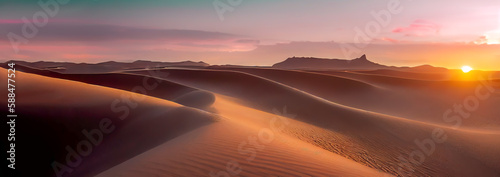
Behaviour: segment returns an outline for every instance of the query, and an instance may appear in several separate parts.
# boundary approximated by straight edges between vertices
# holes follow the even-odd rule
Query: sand
[[[66,74],[26,67],[24,71],[32,74],[19,72],[19,99],[20,112],[26,117],[36,117],[37,126],[28,126],[32,131],[26,135],[40,138],[33,146],[41,146],[32,154],[39,154],[40,164],[47,164],[51,156],[64,162],[65,145],[75,146],[82,138],[81,130],[93,128],[104,118],[109,118],[116,122],[116,130],[106,136],[102,143],[73,170],[70,175],[125,176],[500,176],[500,112],[497,108],[500,102],[499,80],[456,79],[456,72],[446,75],[383,70],[365,71],[310,71],[225,67],[205,69],[161,69],[162,76],[144,69],[88,74]],[[462,118],[460,126],[455,126],[454,122],[443,118],[443,114],[455,105],[476,95],[477,88],[482,85],[484,93],[493,90],[486,99],[478,99],[479,105],[467,118]],[[123,99],[123,95],[142,99],[122,121],[123,112],[116,113],[110,107],[115,100]],[[158,86],[143,94],[133,93],[135,86],[144,86],[143,79],[159,82]],[[51,166],[41,166],[39,170],[54,177]],[[32,133],[43,131],[48,127],[53,130],[42,133]],[[47,138],[49,134],[56,134],[55,139]],[[41,156],[42,150],[52,152]],[[1,75],[5,75],[6,69],[1,69]]]

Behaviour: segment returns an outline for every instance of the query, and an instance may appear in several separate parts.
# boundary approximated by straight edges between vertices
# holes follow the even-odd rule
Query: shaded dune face
[[[435,81],[431,80],[398,78],[384,75],[359,73],[355,72],[348,72],[328,71],[323,73],[338,77],[344,77],[370,83],[385,88],[388,94],[382,95],[372,95],[362,101],[359,108],[402,117],[415,120],[430,122],[438,124],[443,124],[443,113],[449,109],[454,109],[454,105],[463,104],[469,97],[478,97],[479,94],[486,94],[486,99],[479,99],[479,104],[478,109],[469,113],[474,117],[463,122],[462,127],[481,129],[486,128],[492,130],[496,130],[500,128],[500,111],[494,107],[500,103],[500,97],[499,93],[500,87],[499,81],[493,72],[491,76],[479,77],[474,80],[451,80]],[[381,101],[376,104],[372,102],[371,96],[378,97]],[[369,107],[361,105],[364,103],[373,106]],[[492,90],[497,90],[492,93],[488,93]],[[359,107],[354,104],[353,107]]]
[[[134,92],[167,100],[170,100],[186,106],[198,108],[206,108],[213,104],[214,100],[214,96],[209,92],[199,90],[162,79],[158,77],[152,77],[143,75],[139,75],[119,73],[91,74],[63,74],[47,70],[42,70],[19,65],[15,67],[20,71],[56,78],[64,79],[82,82],[90,84],[104,86]],[[148,73],[153,76],[160,76],[164,75],[168,77],[168,73]],[[6,68],[6,65],[2,66]]]
[[[181,95],[172,100],[173,101],[180,104],[192,107],[199,108],[206,108],[214,103],[216,98],[215,98],[214,94],[210,93],[210,92],[198,90],[195,90],[190,92],[183,95]]]
[[[141,118],[127,124],[117,130],[116,134],[110,136],[109,141],[102,143],[102,148],[96,151],[96,157],[90,160],[83,166],[79,170],[83,173],[87,173],[92,175],[96,175],[108,169],[155,147],[203,126],[209,125],[219,119],[215,116],[202,111],[187,107],[179,107],[163,113],[156,113],[158,116],[152,116],[144,117],[144,115],[139,115]],[[145,113],[150,113],[160,109],[152,107],[151,110],[145,110]],[[93,173],[89,173],[86,171],[93,171]],[[169,158],[167,155],[165,158]]]
[[[326,75],[318,74],[310,72],[304,72],[296,70],[263,69],[245,68],[215,68],[215,70],[242,71],[242,72],[258,76],[282,83],[288,85],[311,85],[309,88],[305,87],[303,88],[309,91],[316,91],[326,92],[326,91],[338,94],[359,93],[376,91],[378,87],[369,83],[350,79],[341,77],[333,77]]]
[[[380,75],[375,75],[352,72],[326,71],[315,71],[308,72],[271,69],[239,68],[217,68],[217,70],[230,70],[239,71],[266,78],[289,86],[336,103],[356,108],[410,119],[441,124],[447,124],[442,119],[444,111],[457,104],[458,98],[466,98],[471,95],[475,95],[478,86],[482,87],[482,92],[487,91],[482,81],[434,81],[419,79],[419,80]],[[493,130],[499,128],[500,123],[499,110],[492,108],[496,106],[500,97],[497,95],[491,95],[489,99],[482,101],[474,119],[464,122],[464,127],[477,128],[483,128],[485,124],[489,124],[489,129]],[[491,87],[500,89],[496,80],[487,81]],[[415,73],[417,76],[423,73]]]
[[[168,101],[121,90],[35,75],[16,72],[16,97],[18,133],[18,150],[20,159],[30,159],[30,161],[23,161],[17,162],[22,166],[34,167],[28,171],[22,171],[20,176],[30,176],[34,170],[40,176],[57,176],[52,164],[56,162],[71,169],[64,172],[64,176],[92,176],[165,142],[185,133],[219,120],[216,116],[193,108],[185,107]],[[122,102],[123,95],[133,98],[141,98],[140,101]],[[6,69],[0,69],[2,75],[6,75]],[[128,103],[135,104],[129,108]],[[119,104],[112,106],[115,101]],[[2,105],[6,102],[2,99]]]

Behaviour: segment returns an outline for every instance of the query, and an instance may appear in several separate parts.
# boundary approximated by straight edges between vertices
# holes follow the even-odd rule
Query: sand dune
[[[331,102],[274,81],[238,72],[229,71],[199,70],[175,70],[167,70],[170,74],[167,79],[172,81],[226,95],[240,99],[246,105],[269,112],[274,108],[279,108],[285,106],[294,111],[297,120],[319,127],[328,133],[316,134],[312,132],[307,133],[302,130],[289,133],[305,141],[343,155],[368,166],[394,174],[408,173],[404,169],[400,171],[398,164],[398,157],[407,155],[418,148],[413,142],[416,139],[424,139],[432,135],[432,130],[436,128],[444,129],[448,134],[450,140],[443,145],[437,147],[438,155],[428,157],[425,164],[416,166],[414,174],[418,176],[425,175],[449,175],[454,176],[482,174],[486,176],[493,176],[498,173],[499,168],[495,163],[500,155],[492,150],[500,145],[497,140],[500,134],[494,131],[487,131],[484,135],[480,132],[479,135],[488,139],[491,143],[485,146],[483,151],[474,151],[470,149],[466,153],[462,147],[467,146],[475,140],[470,139],[466,142],[463,138],[472,132],[478,133],[472,130],[455,130],[445,126],[410,120],[356,109]],[[460,166],[464,168],[439,168],[437,164],[451,163],[450,166]],[[477,153],[496,158],[476,160]],[[347,139],[337,139],[333,137],[347,137]],[[364,151],[355,152],[356,148]],[[465,168],[471,165],[475,168]]]
[[[153,77],[145,76],[140,76],[131,74],[117,73],[77,74],[64,74],[48,70],[38,69],[20,65],[16,65],[17,70],[30,73],[56,78],[58,78],[76,81],[119,89],[127,91],[132,91],[141,94],[173,101],[180,104],[191,107],[202,108],[210,106],[214,101],[214,95],[210,93],[199,90],[175,83],[174,83],[158,78],[163,75],[168,77],[168,73],[154,72],[149,73]],[[7,67],[4,64],[3,67]]]
[[[46,164],[34,169],[50,176],[55,174],[50,164],[55,160],[64,164],[67,153],[66,146],[75,147],[83,140],[89,139],[82,131],[98,128],[103,120],[110,120],[115,128],[111,133],[103,133],[103,139],[73,170],[70,175],[125,176],[372,176],[498,176],[500,172],[500,130],[499,112],[496,107],[500,101],[500,96],[495,92],[487,99],[481,101],[477,110],[457,128],[442,119],[443,112],[474,93],[481,81],[473,81],[426,79],[430,75],[416,74],[407,77],[407,73],[400,72],[401,76],[386,71],[382,73],[325,71],[320,72],[271,69],[224,67],[208,69],[176,69],[116,71],[111,73],[77,74],[63,74],[52,71],[19,66],[19,70],[35,74],[19,73],[18,110],[26,118],[23,127],[32,130],[21,136],[31,136],[39,140],[23,145],[35,154],[33,163]],[[499,80],[492,80],[490,87],[500,89]],[[141,87],[148,92],[133,93],[135,87]],[[156,81],[159,85],[147,90]],[[6,69],[0,69],[2,75],[6,75]]]
[[[269,120],[276,117],[275,115],[242,106],[230,101],[219,95],[214,106],[224,118],[221,122],[202,128],[168,142],[98,175],[103,177],[112,176],[207,176],[211,174],[214,176],[226,174],[244,176],[391,176],[388,174],[384,174],[320,148],[288,136],[279,132],[272,132]],[[257,138],[265,130],[270,131],[273,138]],[[233,170],[225,170],[228,163],[236,166],[233,174]],[[256,138],[256,146],[251,144],[251,138]],[[289,121],[294,121],[285,117],[280,117]]]
[[[457,104],[462,104],[468,97],[477,95],[479,88],[479,93],[484,94],[489,91],[485,89],[493,89],[498,90],[500,87],[500,80],[468,81],[453,80],[439,81],[419,80],[400,78],[389,76],[366,74],[359,74],[356,72],[321,72],[338,77],[343,77],[369,83],[384,88],[384,92],[375,94],[366,94],[364,98],[358,99],[358,102],[352,100],[340,103],[363,109],[412,119],[437,123],[443,123],[442,118],[445,111],[453,107]],[[475,119],[470,119],[462,126],[473,128],[482,128],[497,129],[500,122],[498,117],[500,111],[494,108],[500,99],[498,94],[492,94],[486,99],[480,101],[480,105],[477,110],[473,112]],[[315,93],[325,98],[333,97],[326,93]],[[294,87],[302,88],[299,84]]]
[[[101,132],[102,136],[102,143],[96,143],[89,155],[82,157],[81,161],[74,159],[75,168],[71,167],[73,171],[68,175],[73,176],[84,176],[98,173],[161,143],[202,126],[212,123],[218,119],[216,116],[191,108],[187,108],[175,103],[161,99],[105,87],[23,73],[18,71],[16,75],[17,112],[20,118],[17,123],[22,131],[17,136],[21,139],[18,143],[20,158],[29,153],[30,157],[23,157],[32,160],[18,163],[40,164],[30,170],[35,170],[42,176],[55,176],[55,172],[51,166],[52,162],[56,161],[63,165],[69,166],[66,157],[70,152],[66,147],[76,150],[78,144],[89,139],[82,131],[96,132],[103,125],[111,132],[105,133]],[[6,76],[6,69],[0,69],[0,75]],[[124,97],[129,98],[128,102],[123,100]],[[99,136],[94,134],[97,142]]]
[[[90,155],[82,158],[82,162],[74,168],[70,175],[92,175],[109,168],[123,161],[136,156],[131,161],[146,156],[152,152],[140,153],[159,144],[160,146],[150,151],[154,152],[161,147],[175,145],[178,151],[166,150],[153,155],[153,157],[176,157],[180,155],[186,155],[179,158],[171,158],[177,164],[190,164],[186,166],[173,165],[169,160],[161,159],[160,163],[166,164],[158,167],[167,169],[140,172],[141,176],[153,173],[163,176],[174,175],[190,176],[190,174],[205,175],[212,171],[217,172],[220,168],[216,165],[238,153],[239,140],[245,141],[249,133],[259,134],[259,126],[246,126],[238,116],[243,106],[230,106],[214,107],[221,111],[238,111],[229,115],[219,114],[224,117],[232,117],[233,119],[223,118],[222,120],[204,112],[189,108],[185,108],[172,102],[145,96],[139,104],[124,120],[120,120],[120,115],[105,108],[93,106],[89,108],[85,105],[92,105],[94,101],[100,103],[112,103],[114,98],[119,100],[122,95],[141,96],[137,94],[104,87],[89,85],[77,82],[50,78],[30,74],[18,73],[18,80],[24,82],[18,86],[29,89],[19,90],[19,94],[26,95],[18,99],[22,117],[35,117],[39,119],[26,119],[25,122],[36,123],[32,126],[24,126],[36,133],[47,128],[51,129],[42,133],[25,135],[38,137],[39,141],[30,142],[31,147],[36,146],[39,156],[33,157],[40,160],[41,165],[49,157],[54,157],[64,165],[65,155],[64,147],[78,144],[78,140],[87,140],[79,131],[93,128],[107,117],[112,118],[116,130],[105,136],[103,141],[93,148]],[[243,170],[242,175],[303,175],[380,176],[384,174],[307,143],[288,137],[289,143],[284,144],[279,142],[266,145],[268,151],[264,151],[257,156],[254,161],[241,163]],[[313,151],[296,154],[299,147],[330,154],[320,158],[311,156]],[[47,100],[36,96],[50,97],[50,94],[40,95],[34,95],[39,92],[58,93],[58,99]],[[254,110],[259,115],[248,115],[247,120],[251,117],[265,115],[261,120],[266,119],[275,115]],[[46,166],[40,166],[41,174],[50,176],[55,173]],[[191,133],[185,133],[196,129],[201,126],[209,124],[215,120],[220,122]],[[212,161],[213,165],[206,168],[196,168],[207,164],[195,161]],[[186,141],[184,137],[191,137],[209,136],[201,140],[192,139]],[[118,169],[123,165],[131,162],[127,162],[111,169],[100,175],[112,173],[114,169]],[[187,146],[177,141],[188,143],[188,150],[179,150]],[[206,153],[211,151],[218,154],[206,157]],[[45,111],[51,107],[58,107],[57,111]],[[75,94],[76,87],[86,91]],[[220,148],[233,148],[235,151],[225,151]],[[262,163],[273,163],[276,165],[255,165]],[[42,86],[35,90],[30,84]],[[52,150],[54,153],[41,153],[46,150]],[[128,170],[120,170],[126,176]],[[221,144],[215,143],[219,137]],[[74,115],[75,111],[83,114]],[[156,158],[147,157],[148,161]],[[62,99],[65,104],[60,106]],[[141,166],[132,165],[137,169]],[[1,74],[6,74],[3,68]],[[229,136],[226,132],[233,132]],[[244,154],[240,158],[247,158]],[[45,147],[42,142],[48,143]],[[133,168],[126,167],[134,172]],[[205,134],[208,130],[211,134]],[[203,132],[200,136],[197,132]]]
[[[195,76],[181,83],[186,84],[193,83],[193,87],[204,88],[202,82],[210,82],[211,78],[226,80],[216,82],[232,84],[220,84],[207,88],[209,90],[217,87],[221,93],[228,93],[231,97],[243,92],[249,98],[251,103],[260,102],[268,103],[267,99],[258,101],[259,96],[266,95],[274,97],[278,94],[285,94],[278,91],[271,93],[267,92],[270,88],[262,89],[258,85],[278,83],[287,85],[285,91],[291,87],[300,92],[302,91],[327,100],[344,105],[360,109],[416,120],[429,122],[437,124],[449,124],[442,119],[444,112],[471,95],[475,95],[477,87],[485,85],[481,82],[475,81],[445,81],[439,82],[396,78],[385,76],[375,76],[345,72],[335,75],[316,74],[308,72],[279,70],[273,69],[229,68],[225,68],[223,72],[214,72],[195,70],[187,70],[191,73],[181,73],[177,76],[171,75],[167,77],[173,81],[177,78],[186,75]],[[500,100],[498,94],[493,94],[489,99],[481,101],[481,106],[474,113],[474,118],[462,123],[463,127],[495,130],[500,128],[499,110],[494,108]],[[231,72],[231,70],[251,74],[249,75]],[[193,73],[202,73],[203,76],[191,75]],[[232,87],[240,82],[241,87]],[[252,76],[267,78],[260,80]],[[499,84],[491,84],[497,88],[500,88]],[[147,74],[144,70],[137,73]],[[234,77],[241,74],[240,79]],[[172,75],[174,70],[168,70]]]

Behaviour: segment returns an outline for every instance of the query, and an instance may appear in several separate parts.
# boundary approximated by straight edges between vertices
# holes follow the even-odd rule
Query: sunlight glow
[[[461,68],[464,73],[467,73],[471,71],[472,69],[473,71],[473,68],[469,66],[464,66]]]

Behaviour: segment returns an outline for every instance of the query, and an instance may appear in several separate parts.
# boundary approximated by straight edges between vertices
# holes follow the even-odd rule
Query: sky
[[[400,66],[414,66],[426,64],[451,68],[459,68],[464,65],[483,70],[499,70],[500,52],[500,0],[476,0],[472,1],[458,0],[308,0],[144,0],[0,0],[0,60],[4,61],[13,59],[31,61],[68,61],[93,63],[105,61],[128,61],[143,60],[166,61],[203,61],[210,64],[271,65],[292,56],[350,59],[366,54],[369,60],[382,64]]]

